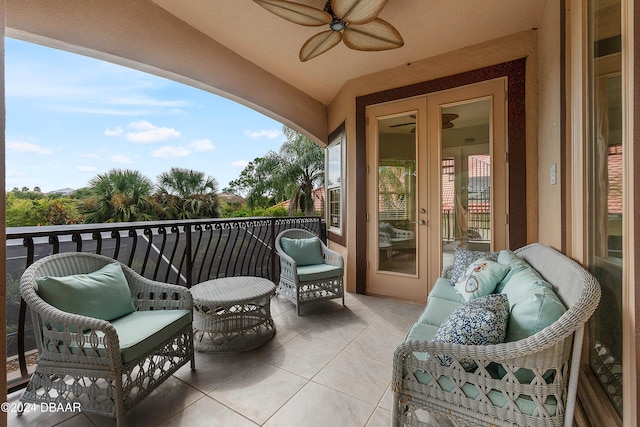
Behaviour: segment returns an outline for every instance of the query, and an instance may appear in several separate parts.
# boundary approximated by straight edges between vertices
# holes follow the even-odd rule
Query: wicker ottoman
[[[194,316],[193,320],[194,336],[194,346],[196,350],[207,352],[224,352],[247,351],[263,345],[275,335],[275,326],[270,311],[270,301],[275,292],[275,284],[266,279],[257,277],[241,276],[210,280],[196,285],[191,288],[194,305]]]

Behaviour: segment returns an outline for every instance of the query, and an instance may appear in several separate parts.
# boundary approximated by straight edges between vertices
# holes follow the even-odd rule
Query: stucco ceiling
[[[390,0],[379,16],[397,28],[406,43],[402,48],[379,52],[364,52],[351,50],[342,43],[325,53],[304,63],[299,61],[298,54],[301,46],[310,37],[325,29],[321,27],[306,27],[292,23],[272,14],[250,0],[152,0],[158,5],[178,18],[252,62],[325,104],[330,103],[346,82],[354,78],[519,32],[537,27],[544,7],[553,5],[556,1],[534,0]],[[321,9],[326,0],[295,0],[301,3]]]

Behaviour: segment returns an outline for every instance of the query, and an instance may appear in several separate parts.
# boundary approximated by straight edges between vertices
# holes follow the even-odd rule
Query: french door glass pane
[[[378,222],[379,232],[378,239],[379,255],[378,270],[410,274],[416,274],[416,162],[417,143],[416,138],[416,118],[414,113],[390,118],[379,119],[378,124],[379,139],[378,150]]]
[[[588,248],[590,269],[601,285],[602,297],[599,306],[591,320],[589,348],[589,358],[590,364],[603,389],[618,412],[622,415],[622,267],[623,260],[622,209],[623,194],[622,181],[623,150],[625,145],[622,139],[622,104],[620,40],[620,1],[591,0],[589,4],[590,35],[589,46],[591,46],[589,84],[590,125],[588,153],[589,192],[588,196],[589,228]]]
[[[442,157],[441,170],[443,267],[453,264],[454,248],[484,251],[489,251],[491,242],[491,215],[492,211],[491,194],[491,161],[490,100],[484,99],[463,104],[442,108]]]

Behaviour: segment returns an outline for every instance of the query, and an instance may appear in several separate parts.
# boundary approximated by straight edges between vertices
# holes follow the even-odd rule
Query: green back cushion
[[[511,313],[506,335],[506,342],[521,340],[528,337],[542,330],[556,321],[565,313],[566,309],[552,289],[544,286],[538,286],[531,289],[529,293],[512,306]]]
[[[129,286],[119,263],[114,262],[92,273],[58,277],[46,276],[37,279],[38,293],[46,302],[63,311],[109,321],[135,311]]]
[[[320,241],[318,237],[299,239],[294,239],[282,237],[280,242],[283,250],[286,254],[293,258],[297,265],[297,266],[301,266],[323,264],[324,260],[323,259],[321,245]]]
[[[551,285],[541,277],[539,273],[527,263],[512,252],[504,249],[498,256],[498,263],[510,265],[511,269],[497,286],[495,292],[507,295],[511,306],[511,313],[506,335],[506,341],[516,341],[533,335],[558,320],[565,313],[566,309],[553,290]]]

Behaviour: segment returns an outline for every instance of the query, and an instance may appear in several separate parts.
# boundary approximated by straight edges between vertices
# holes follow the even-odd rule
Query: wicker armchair
[[[538,271],[550,284],[567,309],[559,319],[539,332],[521,340],[493,345],[463,345],[430,341],[406,340],[395,350],[392,385],[394,393],[392,425],[428,426],[428,418],[420,412],[427,411],[437,417],[444,416],[450,418],[457,425],[536,426],[572,426],[584,330],[584,325],[596,309],[600,298],[600,289],[596,280],[577,263],[549,247],[533,243],[514,252]],[[446,355],[454,359],[450,366],[442,366],[438,358],[426,355]],[[460,364],[461,359],[476,361],[477,368],[468,372]],[[525,372],[529,379],[523,380]],[[503,371],[496,377],[496,371]]]
[[[82,410],[115,417],[119,426],[125,425],[125,414],[182,366],[191,361],[191,368],[195,369],[191,320],[193,303],[189,290],[184,287],[155,282],[141,276],[125,265],[120,264],[121,272],[112,258],[88,253],[63,253],[46,257],[32,264],[21,277],[20,288],[22,296],[30,308],[39,355],[37,367],[21,397],[21,401],[34,403],[79,404]],[[94,276],[105,268],[115,269],[117,278],[125,277],[130,293],[128,297],[126,286],[117,287],[131,306],[131,313],[108,321],[63,311],[45,301],[45,284],[39,292],[38,281],[75,278],[79,273]],[[108,304],[108,299],[100,292],[103,299],[90,302],[99,305]],[[95,292],[95,287],[87,292]]]
[[[309,303],[337,298],[341,298],[344,306],[344,295],[343,280],[344,262],[342,256],[336,252],[331,250],[311,232],[301,229],[289,229],[282,232],[276,237],[275,246],[281,262],[280,278],[276,293],[285,297],[296,305],[297,312],[300,316],[300,307]]]

